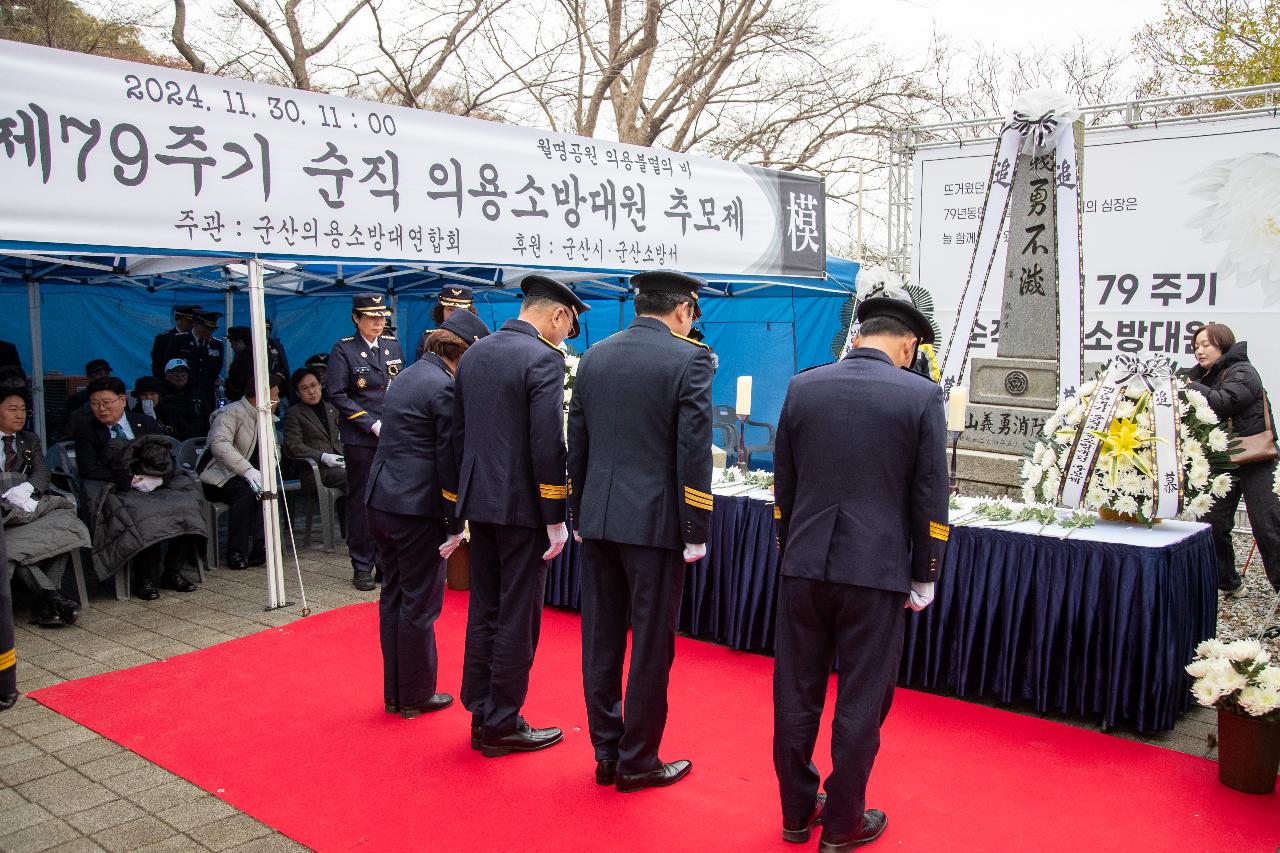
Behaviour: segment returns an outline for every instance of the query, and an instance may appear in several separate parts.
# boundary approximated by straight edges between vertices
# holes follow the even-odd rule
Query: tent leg
[[[35,430],[44,446],[48,448],[48,438],[45,411],[45,396],[42,342],[40,286],[35,279],[27,279],[28,305],[28,321],[32,354],[31,375]]]
[[[265,301],[262,263],[256,258],[248,260],[251,331],[252,341],[251,348],[257,399],[258,455],[263,484],[262,500],[264,547],[267,563],[267,610],[286,606],[280,535],[278,502],[282,497],[282,484],[278,477],[276,438],[272,405],[269,389],[265,319]],[[228,304],[232,296],[228,293]]]

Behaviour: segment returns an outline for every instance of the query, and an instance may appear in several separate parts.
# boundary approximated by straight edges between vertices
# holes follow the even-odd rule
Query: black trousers
[[[138,578],[145,578],[155,583],[159,581],[163,570],[164,575],[178,574],[189,561],[192,545],[190,536],[178,536],[152,545],[139,552],[133,559],[133,569]]]
[[[834,658],[838,660],[836,701],[831,746],[833,771],[824,782],[828,797],[823,819],[825,828],[841,836],[861,826],[867,781],[880,744],[880,727],[891,706],[903,643],[906,596],[902,593],[785,576],[781,578],[776,627],[774,689],[775,724],[773,750],[784,819],[801,820],[811,812],[818,792],[819,775],[812,758]]]
[[[437,551],[447,535],[443,521],[385,512],[370,507],[367,511],[370,531],[376,542],[381,561],[382,585],[379,604],[380,632],[384,677],[384,699],[404,705],[422,705],[436,692],[438,664],[434,625],[442,610],[445,585],[445,562]]]
[[[353,570],[373,573],[378,559],[377,547],[369,531],[366,506],[366,496],[370,472],[376,452],[376,446],[345,444],[344,449],[347,484],[346,505],[347,527],[347,543]]]
[[[680,551],[597,540],[585,540],[581,576],[581,598],[584,689],[590,735],[597,760],[617,759],[619,773],[636,774],[658,769],[662,764],[658,753],[667,718],[669,676],[675,650],[675,637],[686,570]],[[627,646],[628,615],[632,625],[631,656],[623,702],[622,668]]]
[[[15,631],[12,604],[11,586],[5,573],[0,573],[4,580],[0,585],[0,696],[11,696],[17,694],[16,681],[16,660]],[[0,565],[7,565],[7,552],[5,546],[3,526],[0,526]]]
[[[208,500],[228,504],[228,550],[247,556],[250,552],[254,541],[264,541],[262,507],[253,489],[243,477],[234,476],[221,486],[214,486],[207,483],[203,484],[204,495]]]
[[[461,696],[461,701],[473,716],[473,725],[483,726],[483,736],[497,738],[510,734],[518,728],[520,711],[527,695],[529,675],[539,636],[548,565],[541,559],[549,544],[545,530],[470,522],[470,552],[471,582]]]
[[[1241,496],[1245,500],[1247,512],[1263,566],[1273,588],[1280,589],[1280,498],[1273,491],[1276,461],[1242,464],[1232,472],[1232,486],[1227,495],[1217,500],[1202,520],[1211,525],[1218,561],[1218,585],[1220,590],[1229,591],[1239,587],[1242,580],[1235,567],[1235,556],[1231,533]]]

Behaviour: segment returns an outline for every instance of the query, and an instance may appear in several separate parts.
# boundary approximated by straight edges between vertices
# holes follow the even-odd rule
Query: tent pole
[[[262,502],[264,541],[268,586],[267,610],[286,606],[280,535],[278,501],[281,495],[278,474],[275,426],[269,389],[265,319],[265,302],[262,265],[260,260],[253,258],[248,260],[252,358],[257,396],[258,456],[263,485]],[[227,296],[229,308],[231,295],[229,291]]]
[[[391,320],[397,331],[396,337],[399,338],[399,330],[400,326],[398,312],[398,295],[393,289],[390,295],[390,307],[392,312],[392,316]]]
[[[45,411],[45,396],[41,317],[41,305],[39,283],[33,278],[28,278],[27,283],[29,331],[32,355],[31,375],[35,430],[44,446],[48,447],[47,425]]]

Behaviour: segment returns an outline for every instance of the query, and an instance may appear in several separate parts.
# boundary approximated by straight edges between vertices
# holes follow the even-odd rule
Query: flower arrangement
[[[1270,656],[1256,639],[1246,639],[1227,643],[1214,638],[1201,642],[1196,649],[1196,658],[1184,668],[1195,679],[1191,690],[1198,703],[1206,707],[1215,707],[1256,717],[1280,721],[1280,667],[1269,664]]]
[[[1137,378],[1125,388],[1108,429],[1089,431],[1099,442],[1099,453],[1083,495],[1081,506],[1088,511],[1107,509],[1150,525],[1156,521],[1155,446],[1167,439],[1156,435],[1150,390]],[[1172,381],[1177,396],[1178,422],[1177,463],[1182,470],[1183,518],[1197,519],[1230,489],[1229,437],[1203,395],[1176,378]],[[1091,402],[1106,375],[1106,367],[1095,378],[1082,384],[1078,392],[1064,400],[1044,425],[1042,441],[1036,441],[1021,470],[1023,501],[1058,504],[1060,487]]]
[[[736,482],[740,479],[745,484],[760,488],[772,488],[774,481],[774,473],[760,469],[750,471],[740,476],[738,470],[731,466],[724,470],[721,482],[728,483]]]
[[[1039,533],[1044,533],[1047,527],[1056,526],[1068,531],[1061,538],[1067,538],[1076,530],[1094,526],[1097,518],[1089,513],[1077,510],[1065,514],[1053,505],[1038,503],[1016,504],[1006,498],[979,501],[971,505],[966,512],[963,504],[953,496],[949,504],[950,509],[962,511],[960,515],[951,517],[951,525],[961,524],[974,519],[981,519],[985,522],[984,526],[1002,526],[1031,521],[1040,523]]]
[[[572,393],[580,361],[580,357],[576,355],[566,345],[562,344],[561,348],[565,355],[564,402],[566,414],[572,397]]]

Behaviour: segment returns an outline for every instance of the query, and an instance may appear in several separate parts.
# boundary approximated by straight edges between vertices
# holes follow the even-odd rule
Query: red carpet
[[[693,759],[693,775],[674,788],[624,795],[596,786],[581,694],[577,615],[547,611],[526,711],[533,724],[563,726],[566,741],[546,752],[488,760],[468,748],[469,715],[459,706],[408,722],[383,713],[374,604],[341,609],[175,659],[63,684],[34,693],[37,700],[212,792],[284,833],[318,850],[543,851],[718,851],[814,849],[783,844],[771,758],[770,659],[684,639],[678,644],[664,757]],[[868,799],[890,815],[885,836],[867,849],[947,851],[1275,851],[1280,841],[1279,798],[1238,794],[1218,785],[1214,762],[1015,714],[902,690],[887,724]],[[457,693],[467,597],[449,592],[441,622],[442,689]],[[826,731],[816,760],[825,768]]]

